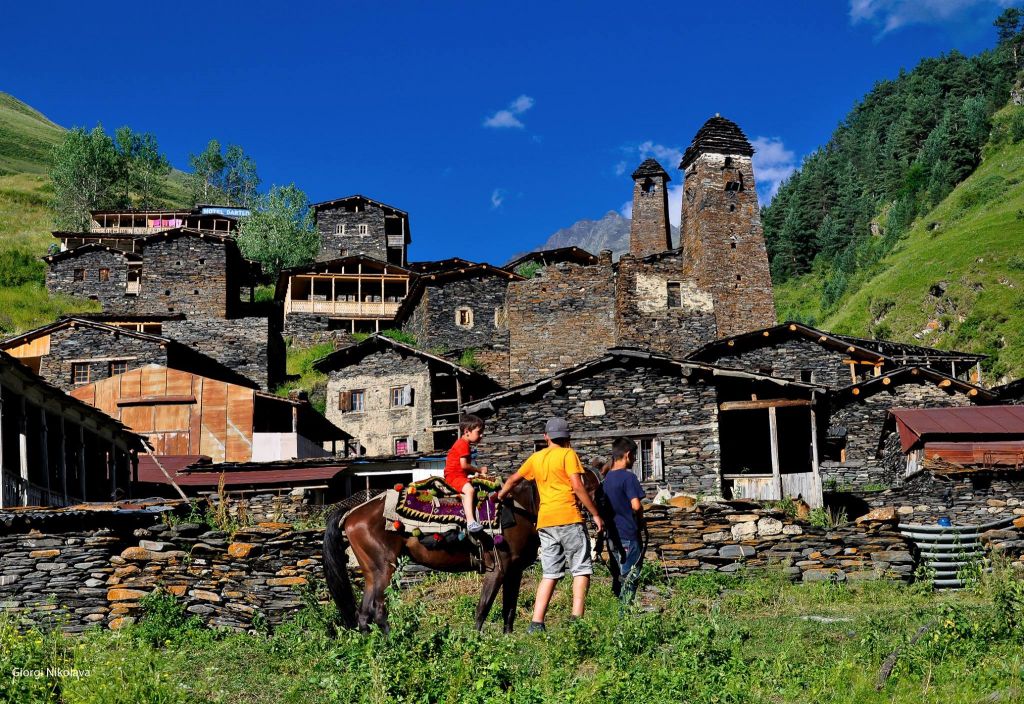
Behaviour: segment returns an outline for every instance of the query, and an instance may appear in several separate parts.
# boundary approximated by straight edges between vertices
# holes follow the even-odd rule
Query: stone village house
[[[484,374],[466,369],[445,359],[380,335],[374,335],[361,343],[338,350],[315,363],[315,368],[328,375],[327,390],[327,419],[353,437],[359,453],[373,456],[436,452],[445,452],[457,438],[459,419],[467,402],[498,390],[500,386]]]
[[[635,472],[652,495],[659,487],[705,496],[734,495],[763,499],[802,495],[811,505],[820,505],[821,493],[815,432],[815,409],[825,389],[814,385],[677,360],[642,350],[613,348],[599,358],[467,404],[466,411],[483,416],[487,422],[486,435],[478,449],[481,462],[504,474],[515,471],[530,453],[544,446],[543,426],[549,416],[565,417],[571,427],[573,447],[587,463],[609,459],[611,441],[618,436],[632,437],[641,446]]]

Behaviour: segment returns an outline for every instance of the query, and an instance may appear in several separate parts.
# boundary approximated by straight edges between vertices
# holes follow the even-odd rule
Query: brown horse
[[[450,548],[426,549],[418,539],[407,534],[386,530],[383,514],[384,498],[382,494],[345,514],[338,508],[327,519],[323,556],[327,583],[345,627],[366,630],[374,623],[386,632],[388,628],[385,592],[396,569],[399,557],[405,555],[415,562],[435,570],[450,572],[467,572],[475,569],[471,559],[471,547],[462,543]],[[498,564],[488,566],[476,612],[476,629],[482,628],[500,588],[502,592],[502,616],[505,633],[512,631],[523,573],[537,558],[539,543],[536,522],[539,499],[534,482],[520,482],[511,492],[504,508],[513,512],[515,525],[503,530],[503,541],[494,546]],[[346,542],[351,546],[365,581],[362,603],[357,612],[353,590],[347,570]],[[600,489],[600,479],[589,471],[584,474],[584,486],[593,498]]]

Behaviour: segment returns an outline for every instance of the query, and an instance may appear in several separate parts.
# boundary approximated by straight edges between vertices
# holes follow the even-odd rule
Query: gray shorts
[[[540,556],[544,579],[561,579],[567,570],[574,576],[592,575],[591,549],[589,536],[582,522],[539,529],[540,546]]]

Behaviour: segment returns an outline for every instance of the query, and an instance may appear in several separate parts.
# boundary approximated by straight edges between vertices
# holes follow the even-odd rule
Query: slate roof
[[[90,243],[42,257],[43,260],[49,263],[69,258],[73,258],[96,251],[104,251],[113,253],[121,256],[130,261],[142,261],[142,256],[137,253],[126,252],[118,248],[105,245],[98,243]]]
[[[671,178],[659,162],[653,158],[648,158],[639,165],[632,175],[632,179],[636,180],[643,177],[654,176],[662,176],[667,183]]]
[[[371,203],[383,209],[392,211],[393,213],[408,216],[408,213],[405,211],[359,194],[355,194],[347,196],[319,202],[311,204],[311,208],[315,210],[354,200]]]
[[[548,265],[560,262],[572,262],[587,265],[592,265],[600,262],[600,258],[586,250],[575,246],[565,247],[529,252],[514,259],[505,264],[503,268],[509,270],[514,270],[519,266],[525,263],[532,262]]]
[[[679,168],[683,170],[703,153],[728,154],[736,154],[746,156],[752,156],[755,151],[746,136],[737,124],[717,114],[704,123],[683,155]]]

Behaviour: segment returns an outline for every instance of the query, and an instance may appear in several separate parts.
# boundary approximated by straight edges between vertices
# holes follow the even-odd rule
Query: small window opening
[[[100,282],[108,282],[110,277],[110,268],[100,268],[98,271],[98,278]]]
[[[732,168],[733,166],[733,161],[732,157],[726,156],[725,159],[725,164],[724,164],[726,168]]]
[[[812,383],[814,380],[814,374],[813,370],[807,369],[800,369],[800,381],[807,383]]]
[[[681,282],[667,282],[667,308],[682,308],[681,293]]]
[[[74,269],[73,274],[73,280],[76,282],[83,282],[85,278],[85,269]]]
[[[205,258],[200,258],[198,261],[200,265],[206,264],[205,263]]]
[[[108,376],[112,377],[115,376],[126,373],[128,370],[128,361],[113,361],[109,363]]]
[[[736,281],[741,281],[741,275],[737,274],[735,278],[736,278]]]
[[[735,204],[730,204],[728,208],[729,212],[734,212],[735,210]]]
[[[73,363],[71,372],[73,384],[79,385],[89,383],[90,377],[90,369],[88,363]]]
[[[735,249],[737,248],[737,244],[735,241],[731,241],[733,242],[730,242],[730,247],[731,249]]]
[[[335,227],[335,234],[342,235],[346,234],[345,233],[345,225],[343,224],[337,224]]]
[[[465,328],[472,328],[474,323],[473,318],[473,312],[471,308],[465,306],[458,308],[455,312],[455,322],[458,327]]]
[[[169,296],[171,293],[172,292],[168,289],[169,290],[165,290],[164,294],[165,296]]]
[[[366,224],[359,224],[358,227],[358,234],[361,235],[367,235],[368,233],[368,225]]]
[[[656,184],[651,178],[646,178],[642,185],[642,191],[645,193],[653,193],[656,189]]]

